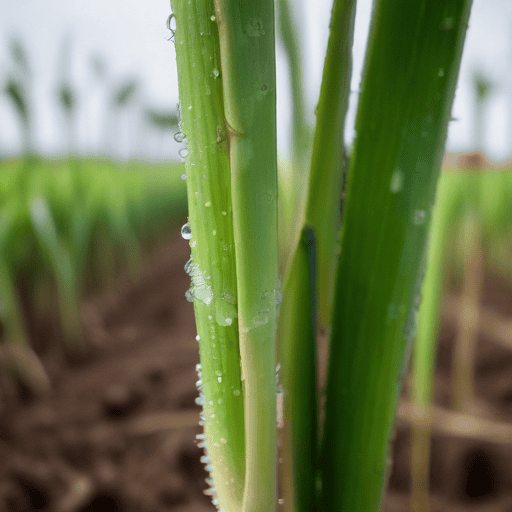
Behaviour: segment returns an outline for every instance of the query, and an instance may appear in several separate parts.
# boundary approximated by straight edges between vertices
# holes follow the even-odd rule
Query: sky
[[[179,98],[174,48],[165,22],[171,12],[169,0],[45,0],[0,0],[0,83],[2,88],[14,65],[8,49],[12,36],[21,38],[26,48],[31,70],[31,102],[34,114],[35,149],[43,154],[58,155],[67,152],[69,135],[56,99],[56,78],[62,67],[62,56],[65,48],[70,58],[65,70],[77,92],[78,129],[73,144],[81,154],[109,153],[118,158],[177,158],[179,146],[170,133],[163,134],[151,129],[143,119],[142,112],[148,108],[162,112],[175,110]],[[471,79],[474,70],[480,70],[494,83],[484,124],[484,150],[494,161],[512,157],[512,3],[508,0],[474,0],[452,115],[457,120],[450,123],[446,150],[451,151],[472,150],[474,100]],[[308,114],[312,122],[320,85],[332,0],[295,0],[293,4],[300,31],[303,51],[303,68]],[[347,143],[352,139],[360,76],[363,63],[371,9],[371,0],[359,0],[356,18],[352,91],[346,131]],[[288,151],[291,107],[287,69],[282,50],[278,41],[277,60],[278,144],[281,152]],[[4,95],[0,95],[0,155],[18,154],[22,147],[20,130],[14,111]],[[115,115],[106,115],[112,90],[134,78],[140,83],[135,104]],[[95,74],[91,63],[94,56],[101,56],[106,64],[106,75],[101,79]],[[119,134],[116,139],[111,136],[114,130]]]

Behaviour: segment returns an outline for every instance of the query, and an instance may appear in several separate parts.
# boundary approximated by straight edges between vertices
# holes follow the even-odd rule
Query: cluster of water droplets
[[[248,332],[258,327],[268,324],[269,321],[277,319],[279,313],[282,300],[281,283],[281,279],[278,278],[276,289],[262,293],[261,300],[262,307],[254,317],[253,317],[249,326],[245,327],[244,331]]]
[[[284,389],[280,381],[280,372],[281,366],[279,362],[276,367],[276,396],[277,418],[277,427],[281,430],[284,426],[284,393],[285,395]]]
[[[213,293],[211,288],[207,282],[207,280],[198,263],[195,263],[191,257],[185,265],[184,270],[190,275],[192,283],[191,287],[185,294],[188,301],[192,302],[196,299],[208,305],[213,301]]]

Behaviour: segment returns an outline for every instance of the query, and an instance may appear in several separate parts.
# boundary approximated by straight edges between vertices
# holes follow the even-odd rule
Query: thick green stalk
[[[186,176],[189,210],[189,223],[181,230],[184,238],[190,239],[192,257],[185,267],[192,279],[192,286],[188,293],[189,300],[193,300],[198,334],[201,365],[200,399],[203,409],[207,454],[204,460],[211,473],[215,490],[210,491],[220,509],[229,512],[239,512],[242,505],[245,476],[243,389],[240,372],[240,354],[238,340],[237,297],[229,156],[229,139],[224,113],[217,24],[215,20],[213,0],[196,0],[192,2],[173,0],[172,5],[176,23],[175,39],[181,107],[181,131],[174,137],[178,140],[187,139]]]
[[[351,157],[341,239],[341,251],[335,288],[330,358],[327,385],[325,426],[321,457],[322,485],[322,509],[326,511],[368,512],[378,510],[385,486],[388,464],[388,445],[394,422],[396,405],[407,360],[407,349],[415,333],[428,230],[446,137],[448,120],[454,96],[471,2],[467,0],[377,0],[374,6],[356,125],[357,136]]]
[[[228,127],[238,290],[238,305],[242,374],[245,396],[246,476],[243,508],[244,512],[265,512],[276,509],[276,478],[277,468],[276,427],[275,344],[278,304],[277,199],[276,104],[274,9],[273,0],[253,0],[246,2],[235,0],[215,0],[216,16],[219,28],[225,115]]]

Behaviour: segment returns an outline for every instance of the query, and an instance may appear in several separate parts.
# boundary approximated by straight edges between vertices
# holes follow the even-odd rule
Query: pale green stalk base
[[[275,42],[273,1],[269,0],[241,3],[236,0],[215,0],[219,32],[225,119],[228,127],[236,259],[241,366],[244,384],[246,449],[246,466],[244,496],[242,508],[244,512],[270,512],[277,507],[277,465],[275,355],[278,303],[277,188]]]
[[[176,24],[175,39],[181,106],[181,129],[178,139],[187,138],[186,170],[190,225],[182,232],[190,241],[192,258],[185,266],[192,279],[192,286],[188,293],[189,299],[194,301],[201,365],[201,380],[198,384],[203,411],[207,450],[205,462],[213,480],[210,492],[216,505],[226,512],[239,512],[242,506],[245,477],[244,389],[241,382],[237,316],[239,312],[237,296],[237,289],[228,143],[229,139],[224,114],[218,33],[213,4],[211,0],[172,1]]]

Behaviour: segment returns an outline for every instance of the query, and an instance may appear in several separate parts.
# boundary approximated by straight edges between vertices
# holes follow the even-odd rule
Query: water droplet
[[[185,148],[181,148],[178,153],[181,158],[185,159],[185,158],[188,154],[188,150]]]
[[[233,321],[231,318],[226,318],[226,320],[225,321],[227,326],[228,326],[232,325]]]
[[[212,234],[214,237],[217,233],[217,231],[215,230],[214,231],[213,229]]]
[[[210,207],[211,206],[211,202],[206,202],[205,205],[205,207]]]
[[[240,390],[237,389],[233,391],[233,395],[235,396],[239,396],[240,394]]]
[[[193,240],[190,244],[190,245],[193,249],[196,245],[197,241],[195,240]]]
[[[188,108],[188,110],[192,110],[192,105],[189,105]]]
[[[263,25],[262,20],[258,18],[253,18],[249,20],[249,22],[246,27],[246,33],[248,37],[260,37],[260,36],[265,34],[264,28]]]
[[[204,398],[202,395],[200,396],[195,399],[195,403],[200,406],[203,406],[204,404]]]
[[[441,67],[438,72],[438,77],[444,77],[444,71]]]
[[[224,251],[228,251],[228,247],[225,245],[224,244],[223,249]]]
[[[226,217],[227,213],[226,211],[222,211],[221,213],[224,217],[225,215]]]
[[[198,334],[196,337],[196,341],[200,341],[200,337]]]
[[[169,16],[166,24],[168,29],[171,33],[171,37],[167,40],[170,40],[174,42],[175,38],[176,24],[176,19],[174,14],[173,13],[169,15]]]
[[[284,499],[283,498],[279,498],[278,503],[281,505],[285,504],[284,503]]]
[[[181,143],[186,139],[186,135],[182,132],[180,131],[174,134],[174,138],[176,142]]]
[[[222,381],[222,377],[218,377],[218,379],[217,379],[220,384]]]
[[[453,28],[453,18],[449,17],[448,17],[444,19],[442,24],[440,28],[442,29],[440,30],[448,30]]]
[[[210,18],[211,21],[216,21],[216,19],[215,15],[211,15]]]
[[[413,221],[415,225],[421,225],[425,222],[426,216],[426,214],[424,210],[418,210],[420,209],[416,210],[415,210],[414,214]]]
[[[214,68],[212,72],[213,74],[214,79],[217,79],[220,75],[220,70],[219,72],[218,68]]]
[[[185,181],[187,177],[185,173],[184,172],[181,176],[181,180]]]
[[[404,174],[402,170],[398,167],[396,167],[392,174],[391,180],[390,183],[390,189],[391,193],[396,194],[402,191],[404,182]]]
[[[181,231],[181,236],[186,240],[190,240],[192,237],[192,232],[190,224],[188,222],[182,226]],[[185,270],[187,270],[186,267]]]
[[[211,289],[206,282],[204,275],[197,263],[194,263],[192,258],[190,258],[184,267],[186,272],[190,275],[192,282],[191,288],[186,293],[187,300],[194,299],[198,299],[206,304],[210,304],[213,298],[213,294]]]

